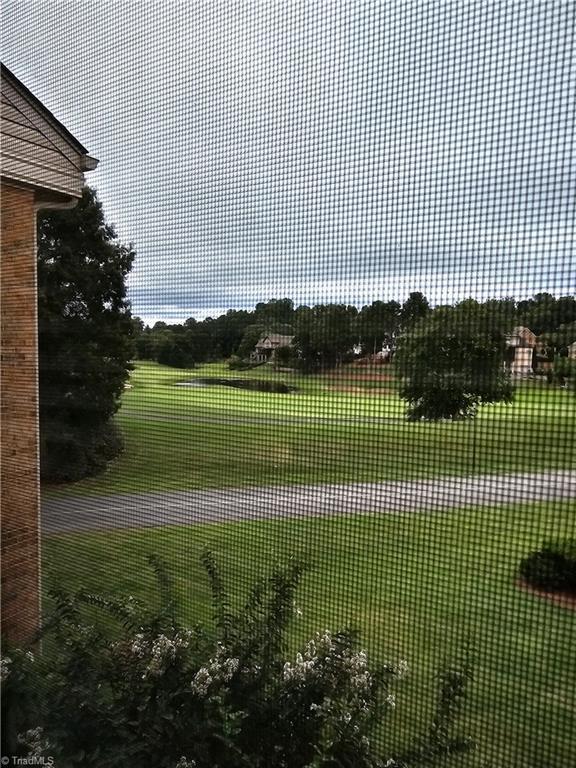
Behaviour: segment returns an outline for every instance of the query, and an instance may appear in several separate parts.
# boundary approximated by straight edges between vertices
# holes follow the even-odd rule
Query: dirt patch
[[[388,373],[383,373],[364,371],[348,371],[336,372],[332,371],[323,374],[324,377],[335,382],[342,381],[352,383],[356,381],[369,382],[390,382],[394,380],[394,376]]]
[[[355,394],[365,396],[389,396],[394,393],[393,390],[382,388],[366,388],[349,386],[339,385],[334,385],[329,388],[334,391]]]
[[[571,611],[576,612],[576,594],[561,592],[553,592],[540,589],[534,587],[519,578],[515,583],[518,588],[523,591],[541,598],[545,600],[556,604]]]

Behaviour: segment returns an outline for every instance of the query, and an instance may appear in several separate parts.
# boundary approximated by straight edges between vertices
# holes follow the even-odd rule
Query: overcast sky
[[[148,320],[196,318],[286,295],[298,302],[337,301],[360,304],[377,299],[404,298],[410,290],[421,290],[435,303],[472,296],[528,295],[544,289],[559,294],[576,292],[574,241],[576,189],[574,163],[575,85],[573,55],[576,2],[388,2],[242,1],[2,0],[2,60],[101,162],[90,176],[123,240],[134,242],[138,255],[129,283],[134,312]]]

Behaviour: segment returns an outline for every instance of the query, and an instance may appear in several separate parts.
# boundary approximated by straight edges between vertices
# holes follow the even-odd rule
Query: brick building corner
[[[38,398],[37,295],[36,212],[42,208],[72,208],[81,196],[85,171],[94,169],[98,162],[87,155],[87,151],[54,116],[5,66],[1,66],[0,181],[1,252],[0,261],[0,474],[1,564],[1,629],[4,637],[15,644],[26,644],[33,640],[40,621],[40,528]]]

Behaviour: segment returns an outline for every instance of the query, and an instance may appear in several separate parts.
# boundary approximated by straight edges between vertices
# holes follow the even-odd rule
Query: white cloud
[[[534,290],[575,290],[570,265],[573,255],[576,191],[573,167],[575,94],[570,75],[570,31],[575,27],[576,5],[552,0],[536,3],[361,3],[350,1],[271,0],[216,2],[212,0],[120,3],[115,0],[25,3],[7,0],[3,4],[3,59],[101,161],[91,176],[123,240],[135,242],[138,255],[130,281],[136,312],[172,316],[178,309],[237,306],[283,294],[308,303],[319,300],[367,301],[411,289],[432,293],[442,302],[463,294],[526,294]]]

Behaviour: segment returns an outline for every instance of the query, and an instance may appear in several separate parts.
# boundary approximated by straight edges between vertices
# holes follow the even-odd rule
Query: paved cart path
[[[42,502],[42,531],[47,534],[104,529],[121,529],[231,521],[367,513],[399,514],[435,511],[474,506],[487,506],[510,503],[576,499],[576,471],[565,471],[439,478],[427,480],[390,481],[381,483],[331,484],[212,489],[118,494],[108,496],[48,498]]]

